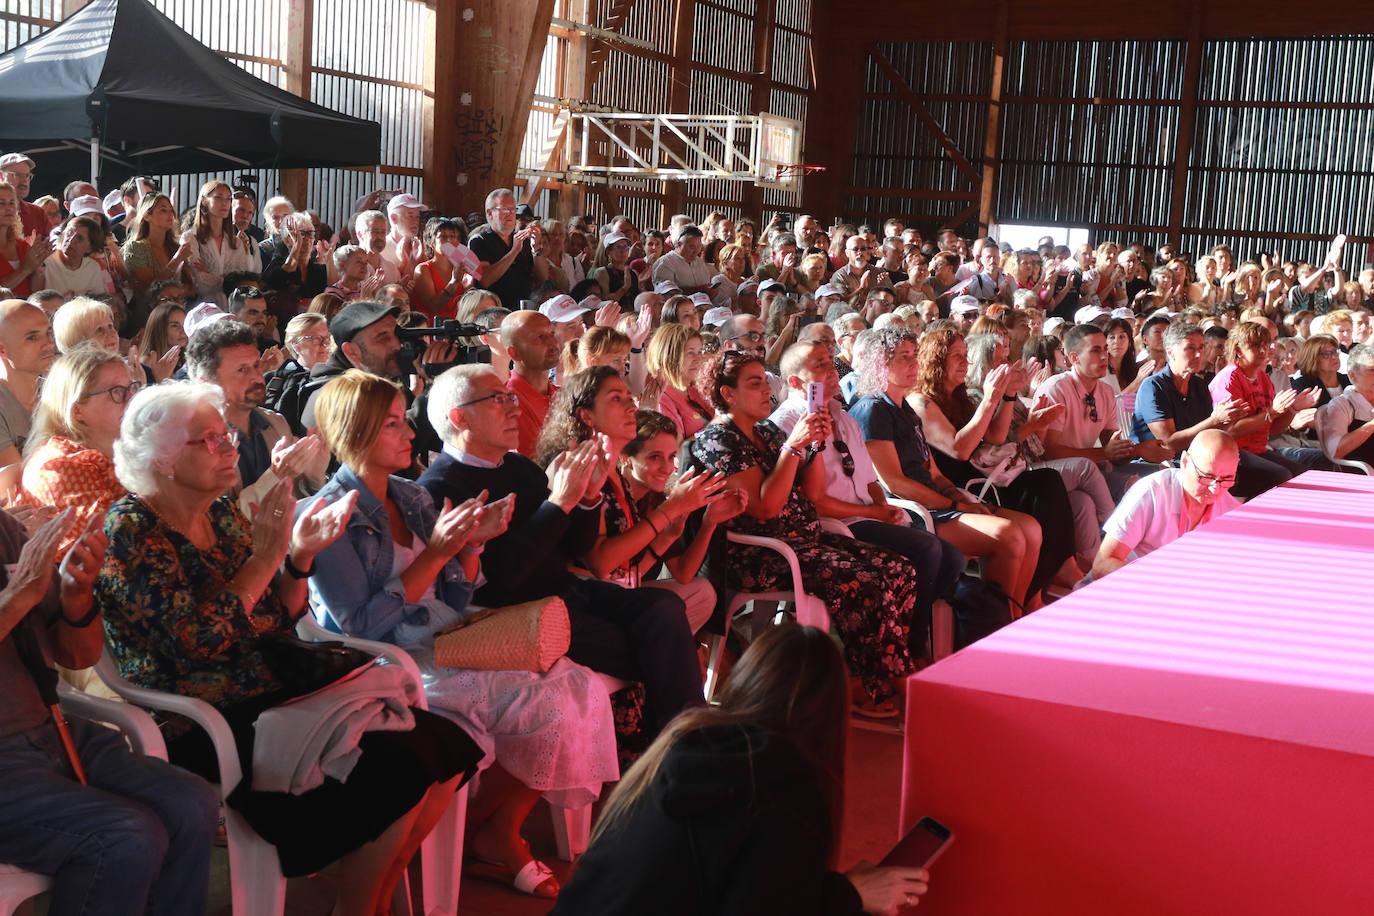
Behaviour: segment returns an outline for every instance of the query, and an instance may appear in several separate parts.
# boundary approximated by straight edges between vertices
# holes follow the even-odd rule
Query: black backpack
[[[282,415],[290,425],[293,435],[299,437],[308,433],[301,420],[311,393],[329,379],[312,379],[311,372],[293,361],[268,375],[266,382],[267,388],[266,407]]]
[[[954,649],[961,649],[994,632],[1012,621],[1012,601],[996,583],[965,574],[960,577],[954,596],[950,601],[954,614]]]

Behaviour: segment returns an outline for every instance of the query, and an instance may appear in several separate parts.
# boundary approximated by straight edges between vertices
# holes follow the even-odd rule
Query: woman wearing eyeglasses
[[[356,499],[350,494],[331,504],[315,499],[297,516],[288,481],[266,492],[251,522],[223,492],[237,481],[235,438],[221,414],[222,395],[217,386],[188,383],[155,386],[140,392],[128,404],[113,451],[116,474],[131,493],[113,504],[104,519],[109,546],[94,589],[109,645],[122,675],[140,686],[200,698],[225,715],[244,759],[251,760],[255,721],[261,712],[293,697],[268,659],[272,641],[292,632],[306,608],[307,584],[318,555],[342,535]],[[327,775],[319,787],[299,793],[254,791],[248,779],[235,788],[227,802],[276,849],[279,866],[288,878],[330,870],[334,915],[372,916],[385,910],[394,888],[421,841],[448,806],[462,777],[473,769],[481,753],[462,728],[428,711],[412,709],[412,730],[364,732],[356,748],[362,752],[344,782]],[[215,776],[215,757],[203,733],[179,718],[162,724],[171,761],[203,775]]]
[[[1310,388],[1320,389],[1316,406],[1320,408],[1342,393],[1351,383],[1350,378],[1340,370],[1341,353],[1337,339],[1329,334],[1317,334],[1310,337],[1299,346],[1296,363],[1296,374],[1292,377],[1291,388],[1301,391]]]
[[[132,380],[126,363],[116,354],[85,345],[61,356],[48,372],[35,410],[33,428],[25,444],[26,461],[22,479],[23,501],[60,510],[73,508],[72,524],[59,545],[59,559],[95,517],[103,517],[110,504],[127,492],[114,473],[113,447],[128,400],[141,386]]]
[[[188,261],[191,276],[197,290],[198,301],[212,301],[223,309],[227,307],[227,298],[222,286],[225,276],[234,271],[258,272],[261,263],[257,243],[235,227],[231,219],[231,211],[234,203],[232,188],[224,181],[212,180],[203,184],[198,198],[192,227],[181,235],[181,244],[190,248]]]

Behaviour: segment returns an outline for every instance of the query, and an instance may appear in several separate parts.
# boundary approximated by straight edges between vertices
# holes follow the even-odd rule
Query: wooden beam
[[[289,0],[286,12],[286,38],[283,65],[284,89],[306,100],[311,98],[311,75],[313,48],[313,28],[314,0]],[[280,173],[280,192],[289,199],[297,209],[308,209],[308,178],[306,169],[283,169]]]
[[[590,39],[583,33],[573,33],[566,42],[566,67],[563,73],[565,97],[588,101],[592,87],[590,57],[591,52]],[[573,216],[586,214],[588,186],[580,182],[570,182],[560,191],[557,208],[558,218],[565,222]],[[564,134],[565,143],[563,157],[565,167],[572,163],[581,143],[582,129],[580,122],[570,121],[570,125]],[[590,18],[590,0],[569,0],[568,16],[575,21],[586,23]]]
[[[903,98],[962,173],[976,185],[980,182],[981,178],[961,152],[926,108],[919,97],[909,88],[901,76],[882,52],[875,47],[870,52],[872,59],[876,61]]]
[[[979,225],[980,233],[986,234],[995,222],[995,194],[997,178],[997,166],[1001,143],[1001,99],[1004,81],[1003,74],[1008,47],[1007,16],[1007,0],[998,0],[993,48],[994,52],[990,82],[989,101],[987,106],[983,170],[980,186]]]
[[[773,66],[773,39],[777,0],[760,0],[755,5],[753,29],[753,74],[751,92],[751,114],[768,111],[770,106],[770,85]],[[739,205],[745,214],[756,214],[763,220],[763,189],[756,184],[749,183],[743,186]]]
[[[1176,247],[1180,244],[1186,201],[1188,169],[1196,123],[1196,108],[1202,56],[1201,13],[1195,8],[1191,17],[1191,26],[1187,49],[1181,102],[1179,106],[1169,216],[1168,241]]]
[[[669,72],[670,86],[668,104],[668,113],[687,113],[689,104],[692,67],[692,42],[695,13],[695,0],[675,0],[673,22],[671,63]],[[664,196],[660,214],[660,225],[667,227],[671,217],[682,210],[686,184],[681,181],[665,181],[660,184]]]
[[[913,189],[897,187],[853,187],[845,189],[847,193],[856,196],[885,197],[903,199],[930,200],[961,202],[974,202],[980,199],[979,192],[949,191],[938,191],[926,189]]]

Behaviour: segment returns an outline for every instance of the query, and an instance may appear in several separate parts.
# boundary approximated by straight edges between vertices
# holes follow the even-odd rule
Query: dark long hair
[[[591,437],[593,431],[578,415],[579,409],[592,407],[603,385],[611,378],[621,378],[615,368],[610,366],[596,366],[577,372],[566,378],[564,386],[557,391],[551,401],[546,419],[535,446],[535,461],[545,468],[560,453]]]
[[[935,404],[956,427],[961,427],[971,419],[976,409],[964,385],[956,385],[952,392],[945,391],[949,355],[955,342],[962,337],[957,331],[950,329],[939,329],[922,334],[917,346],[917,356],[919,368],[918,380],[914,391]]]
[[[723,725],[754,725],[788,740],[820,773],[832,827],[828,839],[827,858],[833,868],[838,845],[837,836],[843,817],[844,769],[847,737],[848,681],[843,658],[828,634],[816,628],[784,623],[769,629],[753,642],[727,678],[718,707],[705,706],[683,712],[668,725],[640,759],[627,772],[609,798],[595,828],[593,842],[614,831],[643,799],[671,748],[694,730]]]
[[[1123,330],[1130,342],[1126,352],[1123,356],[1120,370],[1116,373],[1119,385],[1124,388],[1134,382],[1138,374],[1139,366],[1136,359],[1134,330],[1130,322],[1120,318],[1113,318],[1108,321],[1104,329],[1104,334],[1109,338],[1115,330]]]

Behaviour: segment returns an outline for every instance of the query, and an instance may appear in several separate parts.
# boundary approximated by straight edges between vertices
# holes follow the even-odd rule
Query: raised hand
[[[680,476],[668,493],[667,498],[660,508],[671,517],[678,517],[688,515],[705,505],[726,488],[726,481],[724,476],[718,473],[699,473],[694,468]]]
[[[456,555],[467,543],[471,532],[477,526],[483,509],[484,494],[465,501],[456,506],[446,499],[436,521],[426,549],[433,553],[447,558]]]
[[[620,316],[620,303],[616,300],[610,300],[602,304],[595,314],[595,324],[598,325],[614,328]]]
[[[299,569],[308,569],[316,555],[335,542],[344,531],[356,505],[358,491],[353,490],[331,503],[320,497],[312,500],[294,523],[289,548],[293,564]]]
[[[515,503],[514,493],[510,493],[501,499],[484,506],[477,524],[469,535],[469,544],[479,546],[505,532],[512,516]],[[485,500],[488,492],[484,490],[477,498]]]
[[[27,612],[42,600],[51,584],[58,546],[70,523],[74,510],[69,508],[42,524],[24,545],[7,584],[0,593],[0,609]]]
[[[592,463],[596,460],[590,440],[581,443],[555,457],[546,470],[550,489],[548,500],[569,513],[581,499],[586,490]]]
[[[268,490],[261,502],[252,506],[252,553],[254,558],[264,560],[274,569],[280,565],[285,557],[290,543],[296,501],[292,496],[292,481],[284,478]]]

